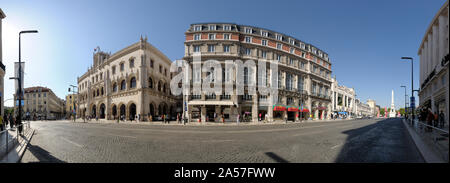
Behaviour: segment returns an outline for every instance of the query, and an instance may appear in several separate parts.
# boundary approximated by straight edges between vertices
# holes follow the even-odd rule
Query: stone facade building
[[[358,99],[355,100],[357,110],[356,111],[356,116],[361,117],[369,117],[373,116],[372,111],[372,110],[368,104],[362,102]]]
[[[194,94],[192,84],[189,93],[184,93],[184,101],[187,105],[190,121],[223,121],[236,121],[239,114],[242,121],[250,121],[255,122],[259,119],[265,120],[267,114],[268,121],[287,119],[291,121],[312,117],[314,119],[325,119],[330,117],[331,107],[331,63],[326,53],[316,47],[288,35],[262,28],[231,23],[200,23],[191,25],[185,33],[186,38],[185,45],[185,54],[183,58],[192,69],[195,55],[201,54],[201,62],[212,59],[218,61],[222,68],[226,68],[224,61],[228,60],[245,62],[250,59],[256,62],[256,65],[240,68],[222,69],[223,83],[233,85],[233,91],[220,94],[210,93]],[[267,86],[278,86],[278,96],[261,95],[257,91],[255,96],[249,92],[248,83],[258,83],[264,79],[271,82],[266,82]],[[214,72],[207,73],[194,70],[189,81],[194,83],[203,80]],[[235,82],[242,77],[245,85],[243,94],[238,95]],[[259,62],[266,64],[266,77],[261,80],[259,73]],[[270,63],[278,63],[278,73],[272,74]],[[237,74],[239,69],[243,69],[242,74]]]
[[[420,60],[420,80],[419,103],[420,108],[424,109],[429,108],[434,112],[437,113],[442,111],[445,115],[445,120],[448,124],[449,118],[449,105],[450,101],[449,96],[449,32],[449,1],[446,1],[444,5],[440,9],[435,16],[427,29],[419,48],[418,53]]]
[[[127,120],[133,120],[138,116],[142,121],[149,120],[150,115],[155,120],[159,119],[158,117],[164,114],[174,116],[177,112],[181,112],[181,102],[177,103],[177,98],[171,94],[169,85],[172,77],[176,74],[169,72],[171,61],[165,55],[152,45],[148,43],[146,38],[141,37],[140,41],[125,48],[113,54],[104,52],[97,48],[93,55],[93,64],[88,71],[78,78],[78,85],[79,93],[78,100],[79,106],[77,110],[77,117],[89,116],[93,118],[97,117],[101,119],[116,119],[120,117]]]
[[[3,63],[2,46],[2,18],[3,20],[6,16],[0,7],[0,113],[2,117],[4,114],[4,80],[5,70],[5,66]]]
[[[356,112],[355,98],[356,94],[354,88],[349,88],[345,86],[340,86],[337,81],[335,77],[332,80],[332,85],[331,89],[332,93],[332,112],[339,116],[344,117],[351,118]]]
[[[23,110],[22,114],[23,120],[30,116],[30,119],[52,119],[50,120],[58,119],[62,119],[65,108],[63,100],[56,96],[52,90],[45,87],[38,86],[34,87],[24,88],[24,99],[23,101],[24,105],[22,109]],[[18,106],[16,101],[14,111],[18,111]],[[14,100],[16,97],[14,94]]]
[[[72,113],[73,115],[74,109],[78,108],[75,106],[79,106],[77,104],[78,100],[76,99],[78,99],[78,95],[76,94],[70,94],[66,96],[65,101],[66,102],[65,106],[65,110],[68,116],[70,116]]]

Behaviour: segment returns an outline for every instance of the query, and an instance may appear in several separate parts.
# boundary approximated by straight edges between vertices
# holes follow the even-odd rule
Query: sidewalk
[[[448,149],[449,145],[448,134],[447,132],[447,137],[443,136],[444,133],[436,130],[432,130],[435,132],[423,132],[424,128],[421,128],[416,125],[415,126],[411,126],[410,122],[403,119],[401,119],[406,128],[408,132],[422,156],[427,163],[448,163],[449,161],[448,157],[449,153]],[[448,132],[448,125],[445,130]],[[418,120],[415,120],[415,124],[417,124]]]
[[[25,151],[28,144],[34,134],[34,129],[31,129],[26,131],[24,130],[22,135],[19,134],[19,138],[17,138],[17,129],[13,129],[8,131],[8,134],[4,133],[0,134],[0,163],[15,163],[19,162],[22,156]],[[7,141],[6,135],[8,135],[8,151],[10,152],[6,152],[6,139]]]

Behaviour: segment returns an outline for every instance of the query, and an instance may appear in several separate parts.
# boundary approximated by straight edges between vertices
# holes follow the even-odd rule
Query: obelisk
[[[391,117],[396,117],[395,109],[394,100],[394,91],[392,90],[391,102],[391,106],[389,114],[389,117],[393,118]]]

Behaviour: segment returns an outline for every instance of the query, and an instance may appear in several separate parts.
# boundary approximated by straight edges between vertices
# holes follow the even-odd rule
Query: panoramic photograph
[[[104,0],[86,1],[27,0],[23,1],[1,1],[0,6],[0,165],[51,163],[119,163],[123,164],[146,163],[171,164],[166,176],[173,178],[195,178],[199,181],[210,180],[214,177],[281,177],[280,164],[297,164],[406,163],[410,164],[449,163],[449,0],[354,1],[350,0],[334,1],[329,0],[307,1],[246,1],[238,0],[216,1],[199,0],[111,1]],[[194,170],[190,163],[204,165]],[[167,170],[161,165],[161,171]]]

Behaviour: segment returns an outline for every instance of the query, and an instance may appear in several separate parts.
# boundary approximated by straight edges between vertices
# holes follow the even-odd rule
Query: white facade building
[[[419,103],[419,107],[423,109],[430,108],[434,112],[443,112],[445,115],[445,120],[448,124],[449,118],[449,1],[446,1],[445,3],[437,13],[427,29],[420,46],[418,52],[420,59],[420,82]]]
[[[2,117],[4,114],[4,81],[5,69],[5,65],[3,64],[2,49],[2,19],[6,17],[6,16],[0,8],[0,113]]]
[[[335,115],[339,115],[341,117],[351,118],[352,116],[356,114],[355,96],[356,96],[354,88],[349,88],[345,86],[339,86],[337,81],[335,77],[332,80],[332,85],[331,89],[332,93],[332,111]]]

